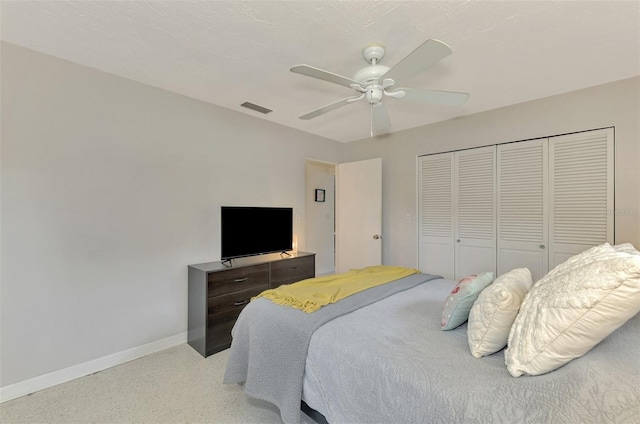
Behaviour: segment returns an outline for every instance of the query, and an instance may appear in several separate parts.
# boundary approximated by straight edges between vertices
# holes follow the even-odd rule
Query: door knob
[[[540,247],[540,249],[545,249],[545,245],[542,244],[538,247]]]
[[[377,240],[383,237],[380,235],[376,235],[378,234],[374,235],[373,234],[373,239]]]

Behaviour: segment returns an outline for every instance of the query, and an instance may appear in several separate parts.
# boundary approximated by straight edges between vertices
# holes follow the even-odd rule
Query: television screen
[[[222,260],[265,253],[282,252],[292,250],[293,232],[293,208],[221,206],[221,254]]]

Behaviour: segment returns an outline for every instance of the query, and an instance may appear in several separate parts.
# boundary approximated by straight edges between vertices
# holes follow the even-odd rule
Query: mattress
[[[330,423],[450,423],[454,422],[485,423],[577,423],[640,423],[640,314],[630,320],[585,355],[550,373],[539,376],[513,378],[506,369],[503,351],[483,358],[473,358],[467,343],[467,324],[450,331],[440,331],[440,318],[444,301],[456,282],[437,279],[397,294],[330,321],[315,331],[310,341],[303,384],[303,399],[310,407],[323,414]]]

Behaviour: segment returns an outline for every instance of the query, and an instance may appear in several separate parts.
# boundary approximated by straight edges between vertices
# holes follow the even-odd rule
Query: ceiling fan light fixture
[[[379,84],[375,84],[367,87],[366,98],[369,104],[374,105],[378,104],[382,101],[383,91],[382,86],[378,85]]]

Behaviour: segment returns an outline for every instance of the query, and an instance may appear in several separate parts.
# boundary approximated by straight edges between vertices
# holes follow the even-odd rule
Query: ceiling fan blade
[[[449,46],[439,40],[429,39],[417,48],[407,56],[387,71],[381,78],[391,78],[397,82],[406,80],[418,72],[425,69],[453,53]]]
[[[386,129],[390,127],[391,124],[387,108],[385,103],[379,103],[376,105],[371,105],[371,119],[372,137],[373,134]]]
[[[360,98],[360,96],[354,96],[339,100],[335,102],[324,106],[320,108],[299,117],[299,119],[305,120],[309,120],[341,107],[346,105],[352,102],[352,101]]]
[[[449,105],[462,105],[469,97],[469,93],[433,90],[427,89],[399,88],[393,92],[403,91],[406,95],[402,98],[419,102],[440,104]]]
[[[350,88],[352,83],[361,86],[361,85],[358,81],[317,68],[307,65],[302,64],[293,67],[289,70],[292,72],[330,82]]]

